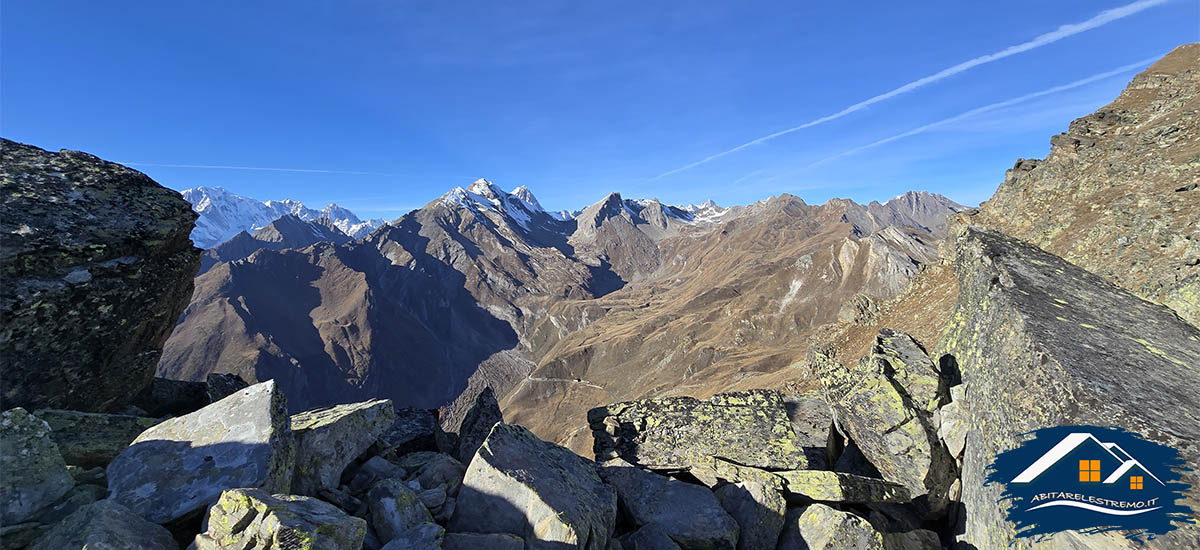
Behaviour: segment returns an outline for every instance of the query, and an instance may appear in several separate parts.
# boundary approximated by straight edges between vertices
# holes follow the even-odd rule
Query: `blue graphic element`
[[[1034,437],[1016,448],[999,454],[988,471],[986,484],[998,483],[1005,486],[1000,501],[1009,501],[1008,519],[1015,524],[1018,537],[1042,537],[1069,529],[1090,534],[1123,529],[1131,539],[1144,540],[1170,532],[1180,524],[1195,522],[1194,513],[1186,506],[1178,503],[1190,486],[1180,480],[1188,469],[1177,450],[1142,438],[1139,434],[1118,427],[1063,426],[1042,429],[1026,434]]]

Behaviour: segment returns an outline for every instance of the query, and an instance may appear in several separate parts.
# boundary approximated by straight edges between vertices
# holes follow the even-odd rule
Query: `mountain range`
[[[188,201],[199,216],[191,236],[196,246],[207,249],[212,248],[233,238],[243,231],[249,233],[259,230],[283,216],[292,215],[304,221],[328,220],[326,224],[355,239],[363,237],[384,223],[382,219],[362,220],[351,211],[335,204],[330,204],[320,211],[312,209],[299,202],[288,199],[280,201],[260,201],[232,193],[220,187],[198,187],[181,191],[182,196]]]

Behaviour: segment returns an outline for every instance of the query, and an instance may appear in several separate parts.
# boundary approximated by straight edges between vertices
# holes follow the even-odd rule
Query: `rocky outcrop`
[[[67,464],[87,468],[107,465],[145,430],[159,423],[157,419],[133,416],[49,409],[35,411],[36,416],[46,422],[51,428],[51,436]]]
[[[1039,428],[1063,425],[1110,425],[1152,435],[1155,441],[1178,449],[1186,463],[1200,464],[1200,378],[1195,366],[1200,364],[1200,331],[1165,307],[1147,302],[1099,277],[1031,245],[996,232],[966,226],[955,236],[955,265],[960,287],[958,303],[938,350],[939,362],[958,365],[966,387],[966,433],[962,470],[962,501],[967,511],[963,540],[980,548],[1009,546],[1015,530],[1005,519],[1005,503],[996,504],[1003,487],[984,483],[986,468],[999,452],[1016,447],[1019,435]],[[1148,548],[1173,548],[1193,545],[1198,535],[1194,524],[1146,542]],[[1191,469],[1183,479],[1192,485],[1186,502],[1196,510],[1200,497],[1200,473]]]
[[[150,521],[162,523],[177,519],[208,506],[226,490],[233,488],[261,488],[275,492],[286,492],[291,482],[294,460],[293,440],[286,408],[286,398],[271,380],[255,385],[188,415],[167,420],[145,431],[107,467],[107,473],[111,499],[130,508]]]
[[[706,401],[685,397],[619,403],[594,409],[587,414],[593,434],[595,455],[599,462],[619,457],[633,464],[651,469],[680,470],[707,465],[713,456],[741,465],[770,470],[786,470],[806,467],[806,460],[780,395],[770,391],[749,391],[717,395]]]
[[[101,411],[120,409],[151,380],[164,343],[190,298],[201,252],[187,238],[197,216],[179,194],[161,186],[140,172],[76,151],[51,152],[5,139],[0,144],[4,176],[0,184],[0,277],[5,283],[0,291],[0,314],[6,327],[0,339],[4,383],[2,399],[6,407],[49,408]]]
[[[605,463],[599,468],[600,475],[618,494],[621,514],[641,530],[653,526],[667,536],[683,550],[732,550],[737,548],[740,529],[738,523],[725,512],[717,498],[705,487],[679,481],[640,469],[618,458]]]
[[[524,537],[527,548],[574,548],[590,550],[605,550],[613,531],[616,517],[616,494],[597,476],[593,464],[563,448],[540,440],[523,427],[500,423],[495,425],[468,467],[449,528],[454,532],[510,533]]]
[[[382,541],[387,542],[403,536],[410,531],[434,520],[417,493],[399,479],[386,479],[371,488],[367,495],[367,500],[373,529]]]
[[[33,545],[29,550],[105,550],[109,549],[176,550],[179,546],[166,528],[146,520],[127,508],[110,500],[100,500],[79,509],[64,519]]]
[[[382,455],[398,456],[419,451],[437,451],[438,419],[436,410],[421,409],[408,407],[396,407],[395,412],[396,419],[376,440],[376,453]]]
[[[353,460],[362,455],[396,419],[391,400],[373,400],[302,412],[291,417],[291,426],[295,444],[295,465],[291,491],[296,494],[315,496],[320,489],[336,489],[343,471]]]
[[[21,408],[14,408],[0,414],[0,489],[0,525],[11,525],[21,523],[42,507],[51,504],[68,492],[74,485],[74,481],[68,472],[66,465],[51,435],[51,428],[47,423]]]
[[[725,485],[717,489],[714,493],[721,505],[739,526],[738,550],[770,549],[776,545],[782,531],[786,509],[784,498],[772,487],[751,481]]]
[[[521,550],[525,548],[523,540],[518,536],[510,534],[450,533],[446,533],[442,545],[442,550],[477,550],[481,549],[498,550]]]
[[[501,410],[491,387],[483,389],[476,398],[475,402],[464,418],[458,433],[458,440],[455,453],[456,459],[465,464],[469,464],[478,449],[491,432],[494,425],[503,421]]]
[[[840,511],[822,504],[813,504],[805,509],[796,519],[794,529],[798,536],[786,534],[784,542],[778,546],[779,550],[836,550],[846,548],[861,550],[926,550],[940,548],[941,544],[936,534],[930,531],[918,530],[901,533],[879,533],[865,520],[848,512]]]
[[[909,490],[903,485],[882,480],[844,473],[818,470],[797,470],[773,473],[784,480],[782,491],[791,499],[797,502],[819,501],[839,503],[904,503],[911,500]]]
[[[249,548],[311,550],[356,550],[361,549],[366,530],[366,521],[350,516],[332,505],[314,498],[280,494],[272,495],[262,489],[232,489],[223,492],[217,502],[209,511],[204,532],[196,536],[194,543],[195,550],[240,550]]]

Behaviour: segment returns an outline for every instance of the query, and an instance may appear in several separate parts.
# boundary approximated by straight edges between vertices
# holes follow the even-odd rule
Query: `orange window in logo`
[[[1130,489],[1137,490],[1143,489],[1143,476],[1130,476]]]
[[[1079,482],[1101,482],[1100,465],[1100,460],[1079,460]]]

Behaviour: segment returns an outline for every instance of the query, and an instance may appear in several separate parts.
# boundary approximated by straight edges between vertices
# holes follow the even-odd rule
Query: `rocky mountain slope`
[[[385,222],[378,219],[363,221],[352,212],[335,204],[331,204],[319,211],[308,208],[304,204],[288,199],[277,201],[270,200],[264,202],[234,194],[220,187],[198,187],[182,191],[183,198],[191,204],[199,216],[191,236],[197,247],[212,248],[233,238],[242,232],[255,232],[282,216],[291,215],[305,221],[314,221],[325,217],[334,228],[355,239],[362,238]]]
[[[277,219],[251,234],[243,231],[226,241],[205,251],[198,275],[205,273],[218,262],[229,262],[247,257],[260,249],[277,250],[304,248],[319,242],[343,244],[354,240],[336,227],[328,217],[322,217],[312,221],[305,221],[294,215],[288,214]]]

